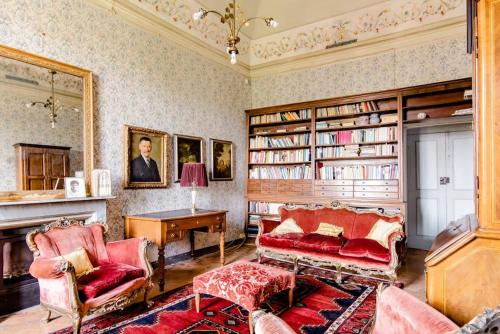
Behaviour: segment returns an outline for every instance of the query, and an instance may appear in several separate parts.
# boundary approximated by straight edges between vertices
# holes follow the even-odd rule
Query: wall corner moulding
[[[437,27],[447,25],[452,21],[461,20],[465,22],[466,16],[466,0],[390,0],[365,8],[253,40],[242,34],[240,45],[240,56],[238,65],[230,65],[225,52],[227,35],[227,29],[214,17],[199,21],[194,20],[192,14],[202,7],[196,0],[89,0],[93,3],[123,17],[134,24],[163,35],[176,42],[216,61],[231,67],[242,74],[250,75],[254,67],[262,67],[272,63],[295,61],[319,53],[335,53],[339,48],[325,49],[329,46],[352,40],[357,40],[351,47],[355,47],[365,42],[395,35],[401,36],[405,31],[426,30],[427,26]],[[279,13],[269,13],[279,21]]]

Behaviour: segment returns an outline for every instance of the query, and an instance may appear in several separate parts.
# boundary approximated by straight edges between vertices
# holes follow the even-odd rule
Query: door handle
[[[445,185],[449,183],[450,183],[450,178],[448,177],[440,177],[440,185]]]

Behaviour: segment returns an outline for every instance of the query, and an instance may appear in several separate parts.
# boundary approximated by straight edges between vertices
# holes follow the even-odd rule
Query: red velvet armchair
[[[30,232],[27,236],[27,243],[34,255],[34,261],[30,268],[31,275],[37,278],[40,286],[40,304],[47,312],[42,321],[48,322],[52,311],[69,316],[73,319],[73,334],[79,334],[81,323],[84,316],[100,312],[105,312],[123,308],[134,300],[140,293],[144,293],[144,300],[149,306],[148,295],[151,285],[152,268],[146,257],[147,240],[137,238],[105,243],[105,235],[108,228],[106,223],[102,222],[86,225],[82,222],[62,219]],[[81,247],[85,249],[93,266],[98,268],[88,274],[77,279],[72,263],[58,257],[76,250]]]

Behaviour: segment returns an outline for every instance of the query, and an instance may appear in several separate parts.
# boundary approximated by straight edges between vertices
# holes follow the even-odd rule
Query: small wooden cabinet
[[[51,190],[64,188],[64,178],[70,175],[70,160],[69,155],[70,151],[70,147],[41,145],[19,143],[14,145],[16,151],[17,171],[17,190],[21,191],[34,190]]]

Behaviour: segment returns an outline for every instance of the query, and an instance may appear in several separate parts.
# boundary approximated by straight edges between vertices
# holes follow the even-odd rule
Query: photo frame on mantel
[[[200,163],[204,161],[203,148],[203,139],[200,137],[190,136],[186,135],[174,134],[174,174],[175,172],[174,181],[179,182],[181,178],[182,168],[184,163]]]
[[[169,159],[168,148],[168,133],[162,131],[126,125],[124,127],[124,162],[124,187],[129,189],[138,188],[165,188],[169,186],[169,182],[168,163]]]

